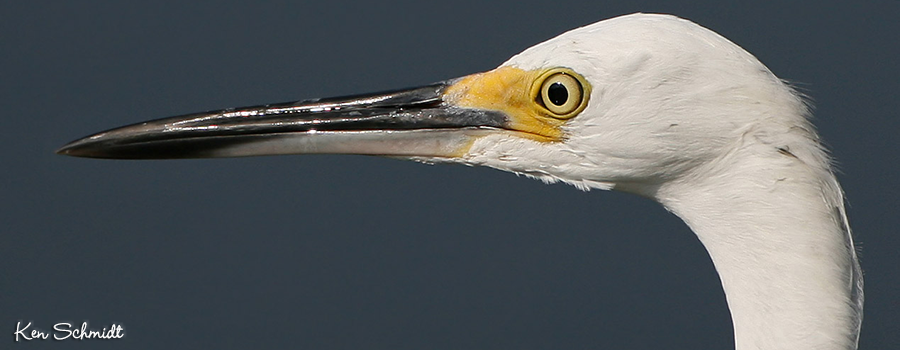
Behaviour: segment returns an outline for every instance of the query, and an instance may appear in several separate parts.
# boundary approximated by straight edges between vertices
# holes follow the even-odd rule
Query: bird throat
[[[658,191],[657,200],[685,221],[697,235],[707,249],[720,277],[733,320],[736,350],[763,349],[856,349],[862,312],[862,283],[858,264],[843,213],[842,195],[830,170],[810,167],[798,160],[780,161],[765,160],[765,164],[775,164],[775,168],[758,166],[758,160],[746,159],[728,167],[730,171],[696,180],[677,182],[664,186]]]

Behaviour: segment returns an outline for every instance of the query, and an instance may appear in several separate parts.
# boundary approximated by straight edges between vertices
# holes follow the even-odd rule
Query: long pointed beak
[[[95,134],[72,142],[58,150],[58,154],[81,157],[127,159],[160,159],[226,157],[285,154],[343,153],[376,155],[448,158],[461,156],[477,136],[508,128],[509,117],[501,111],[458,106],[445,100],[446,91],[457,79],[416,88],[372,94],[220,110],[155,120],[122,127]]]

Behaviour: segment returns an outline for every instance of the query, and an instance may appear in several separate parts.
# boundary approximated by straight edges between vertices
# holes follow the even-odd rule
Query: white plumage
[[[536,117],[528,114],[527,88],[491,83],[505,90],[500,98],[487,99],[471,80],[458,79],[420,89],[346,100],[306,101],[295,104],[222,111],[165,119],[117,129],[77,141],[59,151],[70,155],[125,158],[244,156],[257,154],[352,153],[397,156],[430,162],[452,162],[486,166],[530,176],[548,182],[562,181],[583,189],[616,189],[652,198],[683,219],[703,242],[719,272],[733,318],[737,350],[856,349],[862,314],[862,279],[844,209],[842,191],[831,170],[830,161],[808,119],[809,111],[801,96],[747,52],[721,36],[691,22],[668,15],[633,14],[596,23],[566,33],[528,49],[506,61],[496,72],[523,72],[513,77],[530,77],[529,73],[562,67],[582,76],[589,86],[586,107],[575,116],[555,119],[538,105]],[[563,137],[528,137],[515,120],[549,120]]]
[[[547,146],[507,135],[495,135],[478,140],[470,153],[463,158],[468,162],[524,174],[549,182],[562,181],[583,188],[615,188],[653,198],[684,220],[707,247],[722,280],[734,320],[737,349],[856,349],[862,312],[862,280],[845,214],[841,189],[830,169],[830,161],[808,119],[808,110],[800,96],[745,50],[713,32],[688,21],[665,15],[636,14],[604,21],[576,29],[528,49],[503,64],[530,69],[551,65],[570,66],[592,82],[594,93],[586,110],[565,127],[571,136],[566,142]]]

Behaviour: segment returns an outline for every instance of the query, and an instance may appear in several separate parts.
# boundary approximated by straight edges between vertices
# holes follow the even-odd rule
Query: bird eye
[[[584,89],[580,77],[567,69],[557,69],[544,74],[545,77],[541,83],[536,99],[543,107],[554,115],[554,117],[563,119],[570,118],[577,114],[586,105]]]

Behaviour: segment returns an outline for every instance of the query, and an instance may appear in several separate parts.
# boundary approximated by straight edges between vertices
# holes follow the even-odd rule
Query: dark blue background
[[[610,17],[638,11],[675,13],[719,32],[756,55],[780,77],[791,80],[815,100],[818,128],[837,159],[866,276],[866,312],[861,349],[900,348],[900,254],[897,175],[900,1],[813,1],[759,4],[731,1],[598,1],[286,2],[154,2],[25,1],[0,4],[0,199],[0,348],[27,349],[291,348],[302,349],[731,349],[731,322],[717,276],[702,246],[682,222],[653,202],[625,194],[596,191],[585,193],[564,185],[548,185],[493,170],[460,166],[434,166],[363,156],[299,156],[177,161],[106,161],[58,157],[52,151],[72,139],[115,126],[188,112],[412,86],[491,69],[521,50],[570,29]],[[12,342],[15,323],[21,319],[48,331],[55,322],[89,320],[94,328],[123,323],[128,337],[117,341]]]

